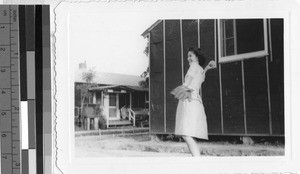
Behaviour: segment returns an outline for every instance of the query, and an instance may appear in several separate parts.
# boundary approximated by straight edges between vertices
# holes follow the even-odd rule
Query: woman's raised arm
[[[208,70],[216,68],[216,64],[215,61],[211,60],[213,61],[210,61],[206,67],[204,69],[203,74],[205,75]]]

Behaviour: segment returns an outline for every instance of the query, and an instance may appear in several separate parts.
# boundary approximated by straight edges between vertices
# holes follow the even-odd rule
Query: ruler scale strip
[[[16,174],[21,172],[21,166],[20,168],[21,160],[20,135],[20,116],[19,112],[20,108],[20,78],[19,67],[19,31],[18,10],[18,6],[14,5],[13,6],[5,5],[0,7],[0,53],[1,57],[0,72],[1,81],[0,86],[0,102],[1,108],[0,121],[1,125],[0,129],[1,133],[1,173],[9,174],[12,173]]]
[[[43,137],[44,144],[43,142],[44,148],[44,161],[43,159],[44,165],[44,174],[53,174],[52,167],[52,128],[51,107],[51,63],[50,42],[50,6],[48,5],[43,5],[42,8],[42,16],[43,48],[43,133],[44,139]]]
[[[22,128],[22,165],[21,163],[22,169],[22,174],[29,174],[29,154],[28,147],[29,149],[28,134],[28,113],[29,107],[28,109],[27,81],[27,62],[26,41],[26,17],[25,13],[26,7],[25,5],[19,5],[19,24],[20,36],[19,40],[20,52],[20,64],[23,66],[20,66],[20,72],[21,100],[21,108],[22,114],[21,112]]]
[[[36,93],[38,92],[36,88],[37,83],[36,78],[36,73],[40,73],[42,72],[37,72],[36,67],[36,60],[35,41],[36,43],[35,36],[35,5],[25,5],[25,17],[26,23],[25,21],[26,44],[27,78],[27,90],[28,112],[28,166],[28,170],[29,174],[37,174],[37,153],[36,147],[37,139],[36,134],[37,136],[36,123],[37,125],[36,118],[36,110],[37,106]]]
[[[39,174],[43,174],[43,154],[44,156],[43,147],[43,72],[43,45],[42,24],[42,6],[40,5],[35,5],[35,58],[36,80],[35,78],[36,84],[36,119],[35,117],[36,125],[36,163],[37,173]]]
[[[28,173],[32,174],[37,173],[41,174],[46,173],[52,173],[52,134],[51,103],[51,67],[50,44],[50,14],[49,5],[45,6],[33,5],[16,5],[12,6],[6,5],[0,5],[0,76],[1,80],[0,87],[0,125],[1,140],[0,145],[1,153],[0,172],[7,174]],[[22,134],[20,130],[22,127]]]
[[[20,66],[20,76],[21,94],[21,101],[27,101],[27,76],[26,69],[27,65],[26,50],[26,29],[25,25],[26,21],[25,16],[25,5],[19,5],[19,41],[20,59],[20,64],[23,66]]]

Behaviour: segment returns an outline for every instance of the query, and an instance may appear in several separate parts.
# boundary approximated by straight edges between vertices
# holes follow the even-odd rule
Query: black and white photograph
[[[222,166],[231,163],[242,168],[241,171],[249,170],[248,165],[269,167],[290,158],[291,129],[290,100],[291,95],[289,85],[290,48],[288,31],[290,19],[286,12],[276,13],[272,10],[264,12],[263,6],[256,11],[243,11],[246,7],[228,13],[219,5],[220,11],[216,13],[217,6],[205,10],[205,6],[195,6],[196,2],[183,3],[190,9],[185,11],[180,2],[173,3],[163,2],[145,4],[132,2],[120,3],[63,3],[55,9],[56,15],[56,28],[55,32],[56,46],[57,74],[65,74],[65,76],[57,76],[58,87],[57,94],[57,115],[69,115],[65,117],[57,117],[57,126],[59,131],[67,124],[69,132],[58,131],[57,151],[59,164],[68,164],[68,160],[72,159],[78,164],[93,165],[93,169],[102,168],[97,164],[116,165],[127,166],[127,171],[138,170],[149,170],[151,165],[163,164],[175,166],[178,162],[182,165],[195,165],[201,162],[197,168],[205,167],[206,163],[218,163]],[[62,170],[71,171],[68,167],[61,167]],[[249,168],[255,172],[261,168]],[[192,167],[188,167],[187,171],[192,171]],[[66,144],[64,136],[69,140]],[[234,167],[229,171],[235,171]],[[112,172],[119,170],[115,168]]]
[[[76,155],[111,156],[232,156],[284,156],[284,87],[283,18],[237,19],[158,19],[152,23],[143,18],[126,18],[118,20],[96,16],[78,16],[75,21],[71,18],[70,25],[79,25],[71,28],[70,39],[71,55],[75,55],[79,63],[75,73],[74,91],[75,101],[74,111],[75,137],[75,147]],[[99,21],[100,25],[95,24],[94,21]],[[91,32],[85,32],[88,27]]]

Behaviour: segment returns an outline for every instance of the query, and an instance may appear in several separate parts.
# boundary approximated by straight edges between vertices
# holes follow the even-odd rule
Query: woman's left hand
[[[216,63],[213,59],[212,61],[210,61],[208,65],[209,69],[217,68],[216,67]]]
[[[212,62],[211,60],[205,68],[203,74],[205,75],[207,71],[211,69],[216,68],[216,64],[215,61],[212,60]]]

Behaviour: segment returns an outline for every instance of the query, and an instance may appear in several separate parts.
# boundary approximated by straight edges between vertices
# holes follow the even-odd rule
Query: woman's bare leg
[[[193,157],[194,156],[200,156],[200,152],[197,144],[193,137],[187,136],[182,136],[185,141],[187,144],[190,151]]]

